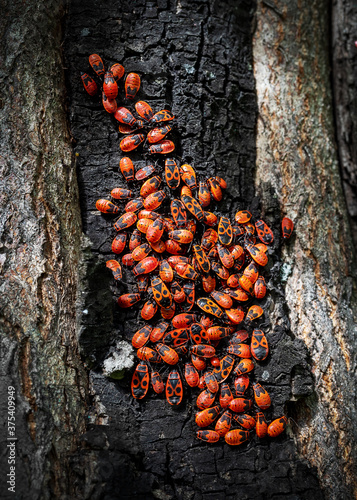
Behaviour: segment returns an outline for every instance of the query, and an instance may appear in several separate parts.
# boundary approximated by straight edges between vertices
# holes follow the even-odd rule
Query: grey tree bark
[[[356,37],[357,7],[355,2],[346,2],[342,0],[332,2],[332,27],[331,31],[332,53],[332,75],[334,98],[334,106],[336,125],[336,135],[338,143],[338,154],[340,165],[342,181],[352,232],[352,237],[356,248],[357,245],[357,174],[356,170],[357,160],[356,132],[357,128],[357,104],[356,100],[357,80],[357,71],[355,62],[357,56]]]
[[[16,442],[16,487],[15,494],[10,490],[7,475],[10,471],[8,448],[4,446],[2,456],[2,495],[6,498],[40,498],[61,497],[69,493],[71,478],[70,455],[76,448],[80,434],[85,431],[85,416],[88,388],[87,374],[78,353],[76,335],[77,329],[76,302],[79,291],[79,263],[81,251],[81,224],[78,200],[78,189],[70,134],[64,105],[65,91],[63,64],[60,50],[62,41],[61,22],[65,7],[59,2],[43,2],[31,1],[24,4],[20,2],[6,2],[2,4],[0,25],[1,37],[1,181],[1,248],[0,252],[1,272],[0,286],[1,292],[1,444]],[[16,392],[15,431],[8,432],[8,387],[14,387]]]
[[[70,2],[6,2],[0,23],[3,96],[0,103],[2,144],[0,216],[1,226],[1,401],[7,402],[8,386],[16,388],[16,498],[153,499],[235,500],[352,498],[356,496],[355,371],[355,288],[351,236],[338,167],[336,147],[333,108],[330,83],[328,2],[258,2],[240,1],[135,1],[114,1],[107,7],[94,0]],[[88,69],[88,54],[99,52],[107,64],[122,62],[127,71],[139,71],[143,81],[141,97],[158,109],[170,104],[178,118],[178,151],[183,161],[193,163],[199,174],[215,173],[226,178],[230,187],[221,211],[232,218],[238,209],[248,208],[256,215],[262,214],[278,234],[281,215],[290,215],[296,222],[295,236],[272,261],[269,276],[269,296],[263,306],[269,317],[265,324],[272,353],[267,363],[257,368],[256,379],[263,380],[274,401],[271,417],[285,411],[293,419],[289,433],[274,441],[253,439],[250,444],[235,451],[222,444],[210,447],[194,441],[194,394],[187,392],[183,406],[175,411],[159,398],[134,403],[129,392],[131,372],[118,382],[104,377],[102,361],[117,350],[118,340],[129,342],[137,321],[137,312],[121,313],[112,299],[124,290],[113,286],[104,264],[110,254],[112,236],[111,221],[95,212],[95,199],[106,196],[118,181],[118,134],[109,117],[104,115],[99,101],[91,101],[80,84],[79,71]],[[347,1],[335,5],[336,12],[349,12]],[[8,452],[3,453],[1,470],[8,471]],[[5,498],[14,498],[3,476]],[[342,163],[352,173],[353,155]],[[2,406],[2,424],[7,420],[7,407]],[[341,79],[335,82],[335,96],[340,88]],[[3,427],[2,443],[10,436]],[[253,23],[257,25],[252,46]]]
[[[348,140],[347,128],[352,131],[356,113],[341,96],[351,85],[352,72],[347,67],[343,68],[348,82],[341,82],[341,71],[334,77],[337,124],[338,149],[336,146],[329,52],[329,2],[300,3],[279,1],[274,3],[259,1],[257,13],[257,27],[254,39],[254,65],[259,113],[257,124],[257,166],[255,184],[268,214],[278,203],[282,216],[287,215],[295,221],[295,236],[291,246],[286,247],[282,254],[285,286],[285,295],[293,335],[303,340],[309,351],[314,382],[314,395],[296,402],[294,411],[297,424],[295,439],[300,453],[317,467],[321,482],[329,498],[351,498],[357,496],[356,413],[356,279],[353,242],[341,182],[338,158],[339,151],[344,182],[350,179],[346,193],[351,215],[354,202],[351,196],[356,165],[353,159],[354,139]],[[342,39],[335,35],[334,44],[335,70],[341,67]],[[334,7],[333,31],[342,30],[342,24],[337,16],[347,16],[340,3]],[[345,32],[346,40],[352,45],[351,36]],[[279,309],[274,314],[279,322]]]

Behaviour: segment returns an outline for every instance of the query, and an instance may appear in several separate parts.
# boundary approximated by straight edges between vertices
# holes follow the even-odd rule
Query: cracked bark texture
[[[258,3],[256,30],[253,43],[254,63],[259,113],[257,124],[257,166],[255,184],[267,215],[279,205],[282,216],[287,215],[296,222],[295,236],[282,253],[286,300],[293,336],[304,341],[310,352],[315,395],[298,401],[291,409],[298,423],[295,436],[299,451],[313,465],[317,467],[320,480],[328,498],[357,498],[356,411],[356,288],[353,247],[347,212],[341,182],[334,130],[329,53],[329,3],[325,1],[311,2],[263,2]],[[338,124],[343,127],[338,134],[344,181],[348,172],[353,177],[353,140],[348,140],[347,128],[352,132],[355,114],[346,109],[347,103],[340,98],[347,85],[343,85],[336,93]],[[352,10],[351,4],[345,1],[343,15]],[[345,70],[350,86],[352,74],[347,66]],[[335,45],[335,54],[345,49]],[[347,205],[351,207],[351,198],[347,198]],[[342,105],[346,112],[342,119]],[[342,65],[339,58],[335,67]],[[339,7],[335,5],[335,14]]]
[[[194,439],[195,394],[186,391],[183,406],[174,410],[161,397],[134,402],[130,394],[131,372],[118,382],[102,375],[102,361],[117,348],[118,340],[130,341],[137,324],[136,312],[120,313],[113,298],[125,291],[125,284],[115,288],[105,266],[113,236],[111,219],[96,213],[95,202],[121,183],[117,127],[103,110],[99,100],[91,100],[82,87],[78,72],[88,70],[88,54],[98,52],[108,64],[121,61],[127,70],[141,73],[143,81],[140,97],[159,109],[169,104],[178,118],[177,152],[183,161],[192,163],[199,173],[221,175],[228,180],[229,190],[219,210],[232,218],[237,210],[248,208],[258,217],[262,211],[277,234],[283,202],[273,182],[259,189],[263,203],[255,196],[255,131],[257,108],[252,68],[251,37],[254,3],[247,1],[115,1],[107,5],[95,0],[73,0],[68,7],[63,45],[61,31],[64,4],[14,1],[6,3],[0,23],[3,95],[0,105],[2,145],[1,244],[0,261],[4,278],[1,282],[1,400],[5,402],[8,384],[17,387],[17,498],[139,499],[248,500],[318,500],[330,497],[338,489],[350,499],[350,488],[341,481],[341,471],[345,466],[347,481],[352,477],[345,464],[331,472],[336,449],[333,445],[326,471],[306,450],[306,443],[297,450],[291,432],[274,440],[254,440],[236,450],[222,443],[211,447]],[[299,429],[308,436],[307,416],[316,432],[316,415],[327,415],[323,404],[317,400],[311,368],[316,372],[316,359],[311,360],[294,316],[289,318],[290,300],[297,301],[289,294],[289,268],[294,272],[296,241],[304,237],[298,227],[296,238],[286,246],[281,259],[278,237],[268,273],[269,296],[262,307],[269,313],[262,326],[269,338],[271,357],[256,369],[256,378],[270,391],[273,402],[268,418],[286,412],[297,420]],[[65,99],[63,69],[66,75],[70,121],[78,162],[79,200],[69,132],[63,105]],[[330,387],[322,378],[322,388],[334,390],[337,379],[345,383],[344,373],[333,373]],[[322,235],[315,250],[317,263],[326,240]],[[338,407],[334,414],[336,426],[344,415]],[[311,295],[310,288],[298,298],[306,303]],[[7,469],[6,452],[2,453],[2,471]],[[81,206],[83,229],[88,238],[82,238],[79,202]],[[351,407],[344,399],[342,408],[352,415]],[[339,183],[336,174],[331,181],[333,191]],[[326,418],[323,429],[331,430],[331,420]],[[333,430],[326,449],[336,437]],[[298,252],[301,263],[306,247]],[[328,139],[333,135],[331,127],[326,130]],[[65,50],[64,69],[60,48]],[[321,491],[317,471],[325,488]]]
[[[357,48],[355,44],[356,38],[357,6],[355,2],[337,0],[332,3],[332,30],[331,34],[332,46],[333,80],[334,103],[338,149],[342,179],[355,247],[357,247],[357,145],[356,141],[357,133],[357,63]]]
[[[251,36],[254,3],[227,1],[170,2],[165,0],[154,2],[113,2],[109,10],[102,10],[98,2],[90,0],[84,5],[77,0],[71,3],[66,25],[65,50],[70,103],[70,119],[78,162],[78,172],[84,229],[93,246],[88,257],[88,270],[80,338],[81,354],[91,368],[90,377],[92,390],[95,395],[86,434],[82,436],[83,446],[75,466],[79,476],[86,477],[81,457],[96,456],[97,464],[92,477],[88,479],[85,498],[155,499],[269,499],[323,499],[324,495],[318,483],[315,470],[299,457],[292,438],[284,435],[274,441],[253,439],[251,443],[235,450],[222,443],[211,447],[196,441],[194,420],[196,392],[185,389],[185,400],[180,408],[171,408],[162,397],[149,397],[139,402],[132,399],[130,392],[131,371],[120,382],[109,379],[102,375],[102,362],[111,353],[116,353],[118,340],[129,341],[139,326],[135,308],[125,313],[119,310],[113,298],[130,290],[129,272],[123,278],[128,285],[112,286],[112,279],[105,269],[105,261],[113,256],[110,246],[113,238],[112,218],[101,215],[94,209],[96,199],[107,196],[113,187],[125,186],[117,166],[121,157],[117,124],[103,111],[100,98],[90,99],[83,90],[79,78],[79,71],[88,69],[88,54],[99,53],[107,66],[120,61],[128,71],[138,72],[143,78],[139,98],[149,102],[155,111],[169,106],[177,117],[176,152],[182,163],[187,162],[205,176],[215,173],[227,179],[229,186],[225,200],[217,211],[233,217],[238,209],[249,209],[258,217],[260,213],[259,201],[254,195],[254,182],[256,105],[252,67]],[[313,388],[307,351],[303,343],[293,337],[285,309],[280,274],[279,240],[275,257],[271,257],[269,276],[269,296],[264,303],[264,310],[280,307],[280,318],[273,323],[267,319],[262,326],[268,332],[272,355],[269,360],[257,367],[256,377],[270,391],[274,404],[267,417],[277,416],[286,411],[289,401],[313,395]],[[269,221],[278,233],[280,212],[277,205],[277,214]],[[140,150],[133,158],[137,167],[145,164]],[[79,480],[76,494],[80,496],[82,485]],[[162,168],[164,160],[158,159],[158,169]]]
[[[6,475],[9,471],[7,447],[2,448],[1,461],[3,498],[46,498],[61,497],[67,493],[71,475],[68,456],[76,447],[79,433],[84,431],[84,420],[87,377],[77,351],[75,307],[81,239],[81,227],[76,176],[66,114],[63,107],[64,97],[64,76],[60,49],[63,6],[57,2],[16,2],[3,2],[0,24],[1,36],[1,145],[1,236],[0,251],[1,277],[0,281],[1,299],[0,325],[1,331],[1,443],[7,443],[7,388],[14,385],[16,393],[16,493],[9,492]]]

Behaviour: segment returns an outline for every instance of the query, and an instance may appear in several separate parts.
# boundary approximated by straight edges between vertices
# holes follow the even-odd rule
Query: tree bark
[[[111,12],[99,12],[95,3],[88,1],[84,10],[80,2],[73,2],[68,17],[65,47],[71,100],[70,107],[71,129],[76,141],[75,151],[78,155],[79,179],[85,232],[92,242],[93,257],[86,286],[87,294],[80,341],[82,355],[91,365],[90,379],[101,405],[85,435],[86,453],[90,450],[96,454],[98,465],[95,478],[97,495],[105,494],[115,496],[120,488],[120,498],[170,498],[219,499],[234,498],[259,499],[298,495],[302,498],[323,498],[315,473],[297,454],[291,438],[279,439],[275,442],[253,442],[249,449],[232,450],[221,444],[210,448],[194,442],[192,422],[196,395],[185,390],[186,404],[176,411],[160,398],[139,402],[133,401],[129,392],[130,374],[117,383],[102,376],[102,361],[111,354],[120,354],[123,340],[129,343],[138,323],[136,310],[123,315],[114,303],[112,312],[107,308],[111,303],[108,276],[103,263],[112,256],[110,246],[113,236],[111,218],[101,216],[94,208],[96,199],[107,196],[112,188],[124,184],[118,166],[121,155],[118,146],[118,135],[109,116],[104,114],[99,100],[89,100],[78,80],[78,71],[88,69],[87,56],[95,51],[102,56],[107,66],[120,61],[126,70],[139,72],[142,79],[141,97],[156,110],[169,106],[177,117],[178,131],[175,137],[180,163],[190,162],[200,175],[219,174],[228,181],[229,190],[219,210],[233,218],[237,210],[247,208],[259,216],[259,201],[254,195],[254,180],[256,107],[250,45],[252,20],[251,4],[243,2],[207,2],[136,2],[134,10],[129,3],[111,4]],[[290,397],[292,381],[294,398],[313,393],[306,349],[302,343],[292,337],[287,326],[288,320],[281,301],[281,320],[279,324],[266,323],[272,350],[270,362],[256,368],[256,378],[264,382],[275,402],[269,418],[282,414]],[[277,298],[282,292],[278,272],[279,256],[271,269],[270,290]],[[111,289],[115,297],[131,289],[120,286]],[[133,160],[137,168],[146,163],[139,152]],[[270,297],[263,308],[268,311],[273,305]],[[162,169],[163,161],[159,159],[157,168]],[[130,280],[128,272],[123,281]]]
[[[11,442],[16,436],[15,493],[8,490],[9,450],[5,444],[2,459],[2,497],[7,498],[59,498],[68,493],[71,479],[70,455],[76,448],[79,435],[85,430],[85,414],[88,385],[86,372],[78,354],[76,335],[76,299],[78,291],[78,269],[81,252],[81,224],[78,203],[78,190],[70,136],[64,105],[65,93],[63,66],[60,47],[62,34],[60,28],[64,10],[60,2],[4,2],[0,21],[1,33],[2,89],[0,130],[2,147],[1,160],[1,248],[0,259],[2,271],[1,287],[1,360],[2,444]],[[16,435],[7,433],[8,387],[14,387],[16,393]]]
[[[105,6],[93,0],[72,0],[67,13],[63,4],[13,0],[0,22],[4,73],[0,131],[3,136],[0,261],[4,278],[1,286],[1,399],[7,401],[8,386],[16,388],[16,498],[144,499],[242,500],[352,498],[355,492],[354,376],[355,350],[352,339],[354,294],[350,236],[339,175],[334,135],[327,46],[328,6],[321,0],[312,6],[259,1],[255,20],[257,27],[252,55],[251,43],[255,4],[248,1],[118,1]],[[253,440],[236,450],[219,443],[211,447],[196,441],[194,423],[196,393],[186,390],[184,404],[178,409],[171,408],[162,397],[133,402],[130,392],[130,369],[120,381],[103,376],[103,361],[111,355],[123,356],[137,327],[137,311],[121,312],[114,298],[130,289],[130,282],[114,286],[104,263],[111,257],[112,219],[96,212],[94,203],[122,183],[117,127],[97,99],[91,99],[83,90],[79,71],[88,71],[88,55],[99,52],[107,66],[119,62],[142,77],[140,97],[158,110],[169,105],[177,117],[176,148],[180,163],[190,162],[200,175],[222,175],[230,185],[219,211],[232,219],[237,210],[249,208],[257,219],[261,213],[278,235],[281,215],[293,215],[297,234],[270,260],[268,297],[263,304],[266,316],[262,328],[267,332],[272,356],[256,369],[255,377],[269,390],[273,401],[269,419],[287,412],[298,424],[276,440]],[[64,43],[60,26],[66,13]],[[299,28],[297,39],[292,29],[297,19]],[[138,152],[135,165],[145,164]],[[68,129],[65,104],[67,103],[71,134]],[[127,355],[129,365],[133,363],[133,354]],[[1,469],[8,470],[7,456]],[[72,144],[77,158],[75,166]]]
[[[356,287],[353,248],[347,212],[341,185],[334,127],[328,42],[330,38],[328,2],[284,2],[272,3],[263,1],[258,3],[257,18],[258,23],[254,39],[254,65],[259,113],[257,131],[257,167],[255,185],[268,215],[278,203],[282,216],[287,215],[295,221],[295,237],[283,249],[281,270],[285,285],[285,293],[292,333],[296,338],[302,339],[308,348],[314,380],[314,396],[296,401],[292,408],[297,422],[295,437],[299,452],[317,467],[321,483],[329,498],[351,498],[357,496],[356,459],[356,348],[354,340],[356,333]],[[272,313],[279,320],[279,310]],[[343,156],[346,144],[340,146]]]
[[[357,71],[355,61],[357,55],[356,38],[357,7],[355,2],[337,0],[332,3],[332,29],[331,33],[332,45],[332,58],[334,103],[339,160],[342,180],[355,248],[357,248],[357,146],[356,142],[357,118],[357,103],[355,98],[357,90]]]

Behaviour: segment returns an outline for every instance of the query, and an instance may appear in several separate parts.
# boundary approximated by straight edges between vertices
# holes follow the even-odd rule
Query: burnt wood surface
[[[194,420],[196,391],[185,390],[184,402],[179,409],[171,408],[162,397],[148,397],[139,403],[130,396],[131,371],[120,381],[110,380],[102,375],[102,361],[116,350],[118,339],[129,341],[138,324],[136,308],[124,314],[118,308],[113,298],[131,289],[124,286],[113,287],[112,279],[105,269],[105,261],[113,256],[109,248],[113,237],[112,218],[101,215],[94,209],[96,199],[108,196],[112,187],[125,186],[118,168],[120,153],[117,126],[103,110],[99,98],[90,100],[80,85],[79,70],[87,71],[89,53],[99,53],[107,66],[120,61],[128,71],[138,72],[143,79],[139,98],[149,102],[155,111],[168,106],[177,117],[178,128],[174,136],[178,146],[175,155],[180,161],[192,164],[198,173],[206,176],[216,174],[225,178],[229,186],[225,199],[215,211],[233,218],[236,210],[248,208],[259,218],[261,202],[254,196],[255,128],[257,115],[252,68],[251,37],[254,4],[249,2],[115,2],[105,11],[98,2],[72,2],[66,21],[65,52],[69,92],[71,129],[75,142],[84,232],[92,243],[87,269],[86,292],[80,342],[81,353],[90,368],[90,379],[94,397],[90,424],[83,438],[84,448],[74,460],[77,470],[81,469],[81,456],[94,455],[98,465],[86,487],[92,498],[149,499],[153,498],[182,499],[251,499],[284,498],[297,499],[322,498],[315,471],[298,456],[291,436],[284,435],[273,441],[253,439],[250,443],[235,449],[223,444],[211,446],[196,441]],[[267,414],[274,417],[288,411],[289,401],[314,394],[306,349],[303,343],[293,338],[283,302],[280,275],[280,242],[278,237],[269,274],[269,297],[263,305],[268,311],[277,300],[281,311],[278,325],[266,320],[262,327],[268,332],[272,353],[268,361],[257,368],[255,377],[271,392],[273,407]],[[277,232],[280,220],[279,208],[276,204],[276,212],[269,222]],[[139,151],[133,158],[145,164]],[[160,157],[157,164],[162,167],[163,161]]]

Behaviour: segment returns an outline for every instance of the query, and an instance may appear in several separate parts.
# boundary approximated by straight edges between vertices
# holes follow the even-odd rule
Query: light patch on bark
[[[116,372],[120,372],[131,369],[134,365],[134,351],[132,347],[128,342],[124,341],[118,341],[115,347],[115,351],[109,355],[109,357],[104,360],[103,365],[103,374],[106,376],[110,376]]]

